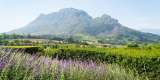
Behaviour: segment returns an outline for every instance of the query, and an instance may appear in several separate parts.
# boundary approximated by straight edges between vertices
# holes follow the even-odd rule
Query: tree
[[[135,43],[131,43],[126,46],[130,48],[135,48],[139,47],[139,45]]]

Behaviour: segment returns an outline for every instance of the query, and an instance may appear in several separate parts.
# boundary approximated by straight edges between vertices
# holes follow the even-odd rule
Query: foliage
[[[127,45],[127,47],[134,48],[135,48],[139,47],[139,45],[135,43],[131,43]]]
[[[140,45],[137,46],[139,47],[131,47],[107,48],[100,48],[92,47],[89,45],[71,44],[56,44],[47,47],[46,45],[44,48],[40,47],[38,53],[39,51],[38,55],[42,55],[50,57],[52,57],[52,59],[54,59],[56,58],[60,60],[73,60],[88,61],[93,60],[91,61],[99,62],[103,62],[111,64],[114,63],[121,65],[127,68],[133,69],[138,72],[141,76],[148,76],[150,79],[157,80],[160,78],[159,74],[160,70],[160,51],[159,44],[149,44],[151,45],[144,44],[144,46]],[[17,48],[25,48],[25,46],[12,46],[12,47]],[[9,47],[11,48],[11,46]],[[34,47],[33,45],[32,47]],[[31,53],[33,53],[32,51]]]
[[[16,39],[23,38],[23,36],[22,35],[14,34],[9,34],[11,35],[7,34],[0,34],[0,40],[5,39]]]
[[[58,48],[53,51],[50,51],[53,53],[49,53],[48,56],[52,57],[53,58],[57,58],[61,60],[65,59],[69,59],[85,61],[93,60],[94,61],[110,63],[110,64],[115,63],[123,66],[128,68],[135,69],[140,75],[144,76],[148,76],[150,79],[157,80],[160,78],[159,71],[160,73],[160,49],[152,48],[154,49],[142,48]],[[48,51],[52,50],[52,48],[51,47]],[[45,55],[47,55],[48,54],[46,52]],[[42,55],[44,55],[43,53]]]
[[[43,50],[43,48],[38,46],[4,46],[0,48],[6,49],[10,49],[14,51],[22,51],[33,54],[33,53],[42,52]]]
[[[141,79],[138,75],[134,75],[132,71],[123,69],[123,67],[117,65],[111,64],[98,63],[98,64],[91,61],[87,62],[78,61],[66,60],[60,60],[60,61],[55,59],[53,60],[47,57],[42,56],[32,55],[20,53],[4,52],[6,51],[1,50],[0,53],[0,61],[1,59],[0,66],[0,79],[3,80],[141,80]],[[5,54],[8,53],[10,54]]]

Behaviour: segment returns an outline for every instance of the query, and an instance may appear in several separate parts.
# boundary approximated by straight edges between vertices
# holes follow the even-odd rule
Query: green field
[[[105,47],[99,48],[91,46],[83,46],[75,44],[55,44],[57,45],[47,46],[5,46],[2,48],[17,49],[25,49],[30,50],[37,53],[38,54],[36,55],[49,57],[53,59],[64,60],[84,61],[92,61],[97,63],[101,63],[102,62],[106,64],[117,64],[127,69],[133,70],[133,72],[138,74],[144,78],[148,77],[151,80],[158,80],[160,77],[160,73],[159,75],[160,69],[160,51],[159,47],[143,47],[131,48],[127,47],[111,48],[103,48]],[[26,53],[28,53],[27,51]],[[34,49],[35,48],[37,49]]]

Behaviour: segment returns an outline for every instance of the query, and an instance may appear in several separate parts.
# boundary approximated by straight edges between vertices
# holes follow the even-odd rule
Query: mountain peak
[[[109,15],[105,14],[104,14],[100,17],[105,19],[108,20],[106,19],[117,22],[118,24],[118,20],[114,18]]]
[[[121,25],[120,24],[117,19],[113,18],[110,16],[106,14],[104,14],[100,17],[95,18],[96,22],[100,22],[99,21],[102,23],[109,24],[117,25]]]
[[[58,11],[60,12],[58,13],[62,13],[68,15],[78,15],[76,16],[81,15],[85,15],[90,16],[84,11],[79,9],[71,8],[65,8]]]
[[[38,19],[42,18],[42,17],[46,16],[46,15],[42,13],[41,12],[37,18]]]
[[[104,14],[100,17],[108,18],[112,18],[112,17],[106,14]]]
[[[79,11],[79,9],[71,8],[64,8],[62,9],[58,10],[60,11]]]
[[[39,16],[44,16],[46,15],[42,13],[41,12]]]

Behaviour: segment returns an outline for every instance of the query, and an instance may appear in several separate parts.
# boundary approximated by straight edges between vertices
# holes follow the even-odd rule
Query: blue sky
[[[146,30],[153,29],[159,29],[160,31],[160,0],[0,0],[0,32],[5,32],[18,28],[22,27],[32,21],[41,13],[47,14],[49,13],[58,11],[60,9],[64,8],[68,8],[73,7],[71,8],[81,9],[85,11],[90,15],[94,17],[101,16],[102,14],[106,14],[110,15],[115,18],[119,20],[119,22],[126,26],[139,30],[148,29]]]

